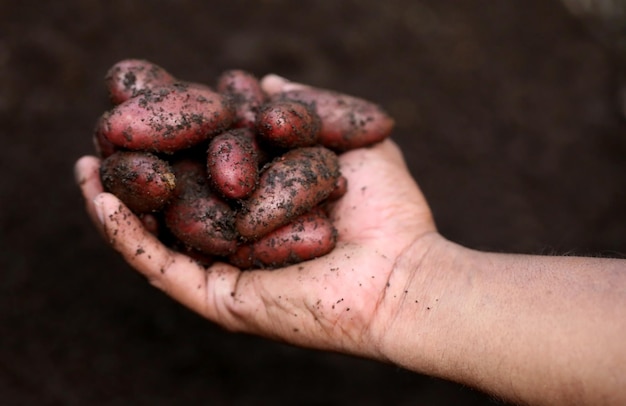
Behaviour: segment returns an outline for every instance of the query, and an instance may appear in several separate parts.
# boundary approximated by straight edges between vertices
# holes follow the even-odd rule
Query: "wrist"
[[[452,364],[458,359],[455,352],[463,350],[458,344],[462,340],[457,331],[461,313],[459,309],[471,303],[472,290],[469,271],[488,260],[483,253],[468,249],[452,242],[437,233],[429,233],[415,241],[397,260],[381,304],[381,327],[380,350],[381,358],[403,367],[421,373],[451,379]]]

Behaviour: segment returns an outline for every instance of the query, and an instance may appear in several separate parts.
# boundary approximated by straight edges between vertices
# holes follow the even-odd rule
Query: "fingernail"
[[[104,225],[105,220],[104,217],[104,212],[102,204],[101,199],[96,198],[95,200],[94,198],[94,206],[95,212],[101,224]]]

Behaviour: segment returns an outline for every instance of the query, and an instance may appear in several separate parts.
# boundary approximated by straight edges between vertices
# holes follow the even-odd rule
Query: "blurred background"
[[[4,405],[272,405],[391,404],[479,405],[497,402],[465,387],[364,360],[300,349],[247,336],[228,333],[187,311],[148,285],[109,249],[89,223],[71,169],[76,158],[92,152],[91,133],[96,118],[109,107],[102,76],[115,61],[130,57],[150,59],[181,78],[211,84],[223,69],[242,68],[261,76],[272,71],[289,78],[367,98],[384,106],[398,121],[393,138],[401,145],[413,173],[431,204],[440,231],[448,238],[475,249],[542,254],[568,254],[624,257],[626,252],[626,128],[621,90],[624,1],[542,0],[473,0],[303,1],[69,0],[53,2],[0,0],[0,238],[0,403]]]

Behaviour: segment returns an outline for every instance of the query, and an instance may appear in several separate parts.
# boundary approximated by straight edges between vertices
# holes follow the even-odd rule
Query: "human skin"
[[[110,245],[153,284],[179,302],[230,331],[255,334],[309,348],[339,352],[389,362],[417,372],[463,383],[508,401],[526,404],[626,404],[626,261],[614,259],[533,256],[486,253],[462,247],[439,235],[426,200],[408,171],[398,147],[389,139],[372,147],[349,151],[340,156],[341,173],[348,179],[348,193],[331,205],[331,216],[338,230],[338,245],[330,254],[307,262],[275,270],[244,271],[220,262],[206,269],[187,256],[167,248],[141,226],[141,222],[113,195],[103,192],[98,175],[99,159],[83,157],[76,163],[76,176],[85,198],[87,211]]]

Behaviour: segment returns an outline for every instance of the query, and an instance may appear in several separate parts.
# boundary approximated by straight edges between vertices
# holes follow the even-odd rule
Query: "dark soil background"
[[[292,79],[357,95],[380,103],[398,120],[394,137],[404,151],[412,171],[431,203],[442,234],[472,248],[509,252],[624,256],[626,243],[626,127],[616,103],[616,68],[613,56],[559,2],[550,0],[328,1],[212,1],[70,0],[53,2],[0,0],[0,132],[1,136],[0,393],[1,405],[104,405],[391,404],[473,405],[491,403],[488,397],[461,386],[360,359],[300,349],[247,336],[230,334],[187,311],[148,285],[103,243],[88,221],[71,171],[76,158],[92,152],[91,131],[96,118],[108,107],[102,79],[108,67],[121,58],[140,57],[154,61],[183,79],[212,83],[223,69],[242,68],[261,75],[272,71]]]

